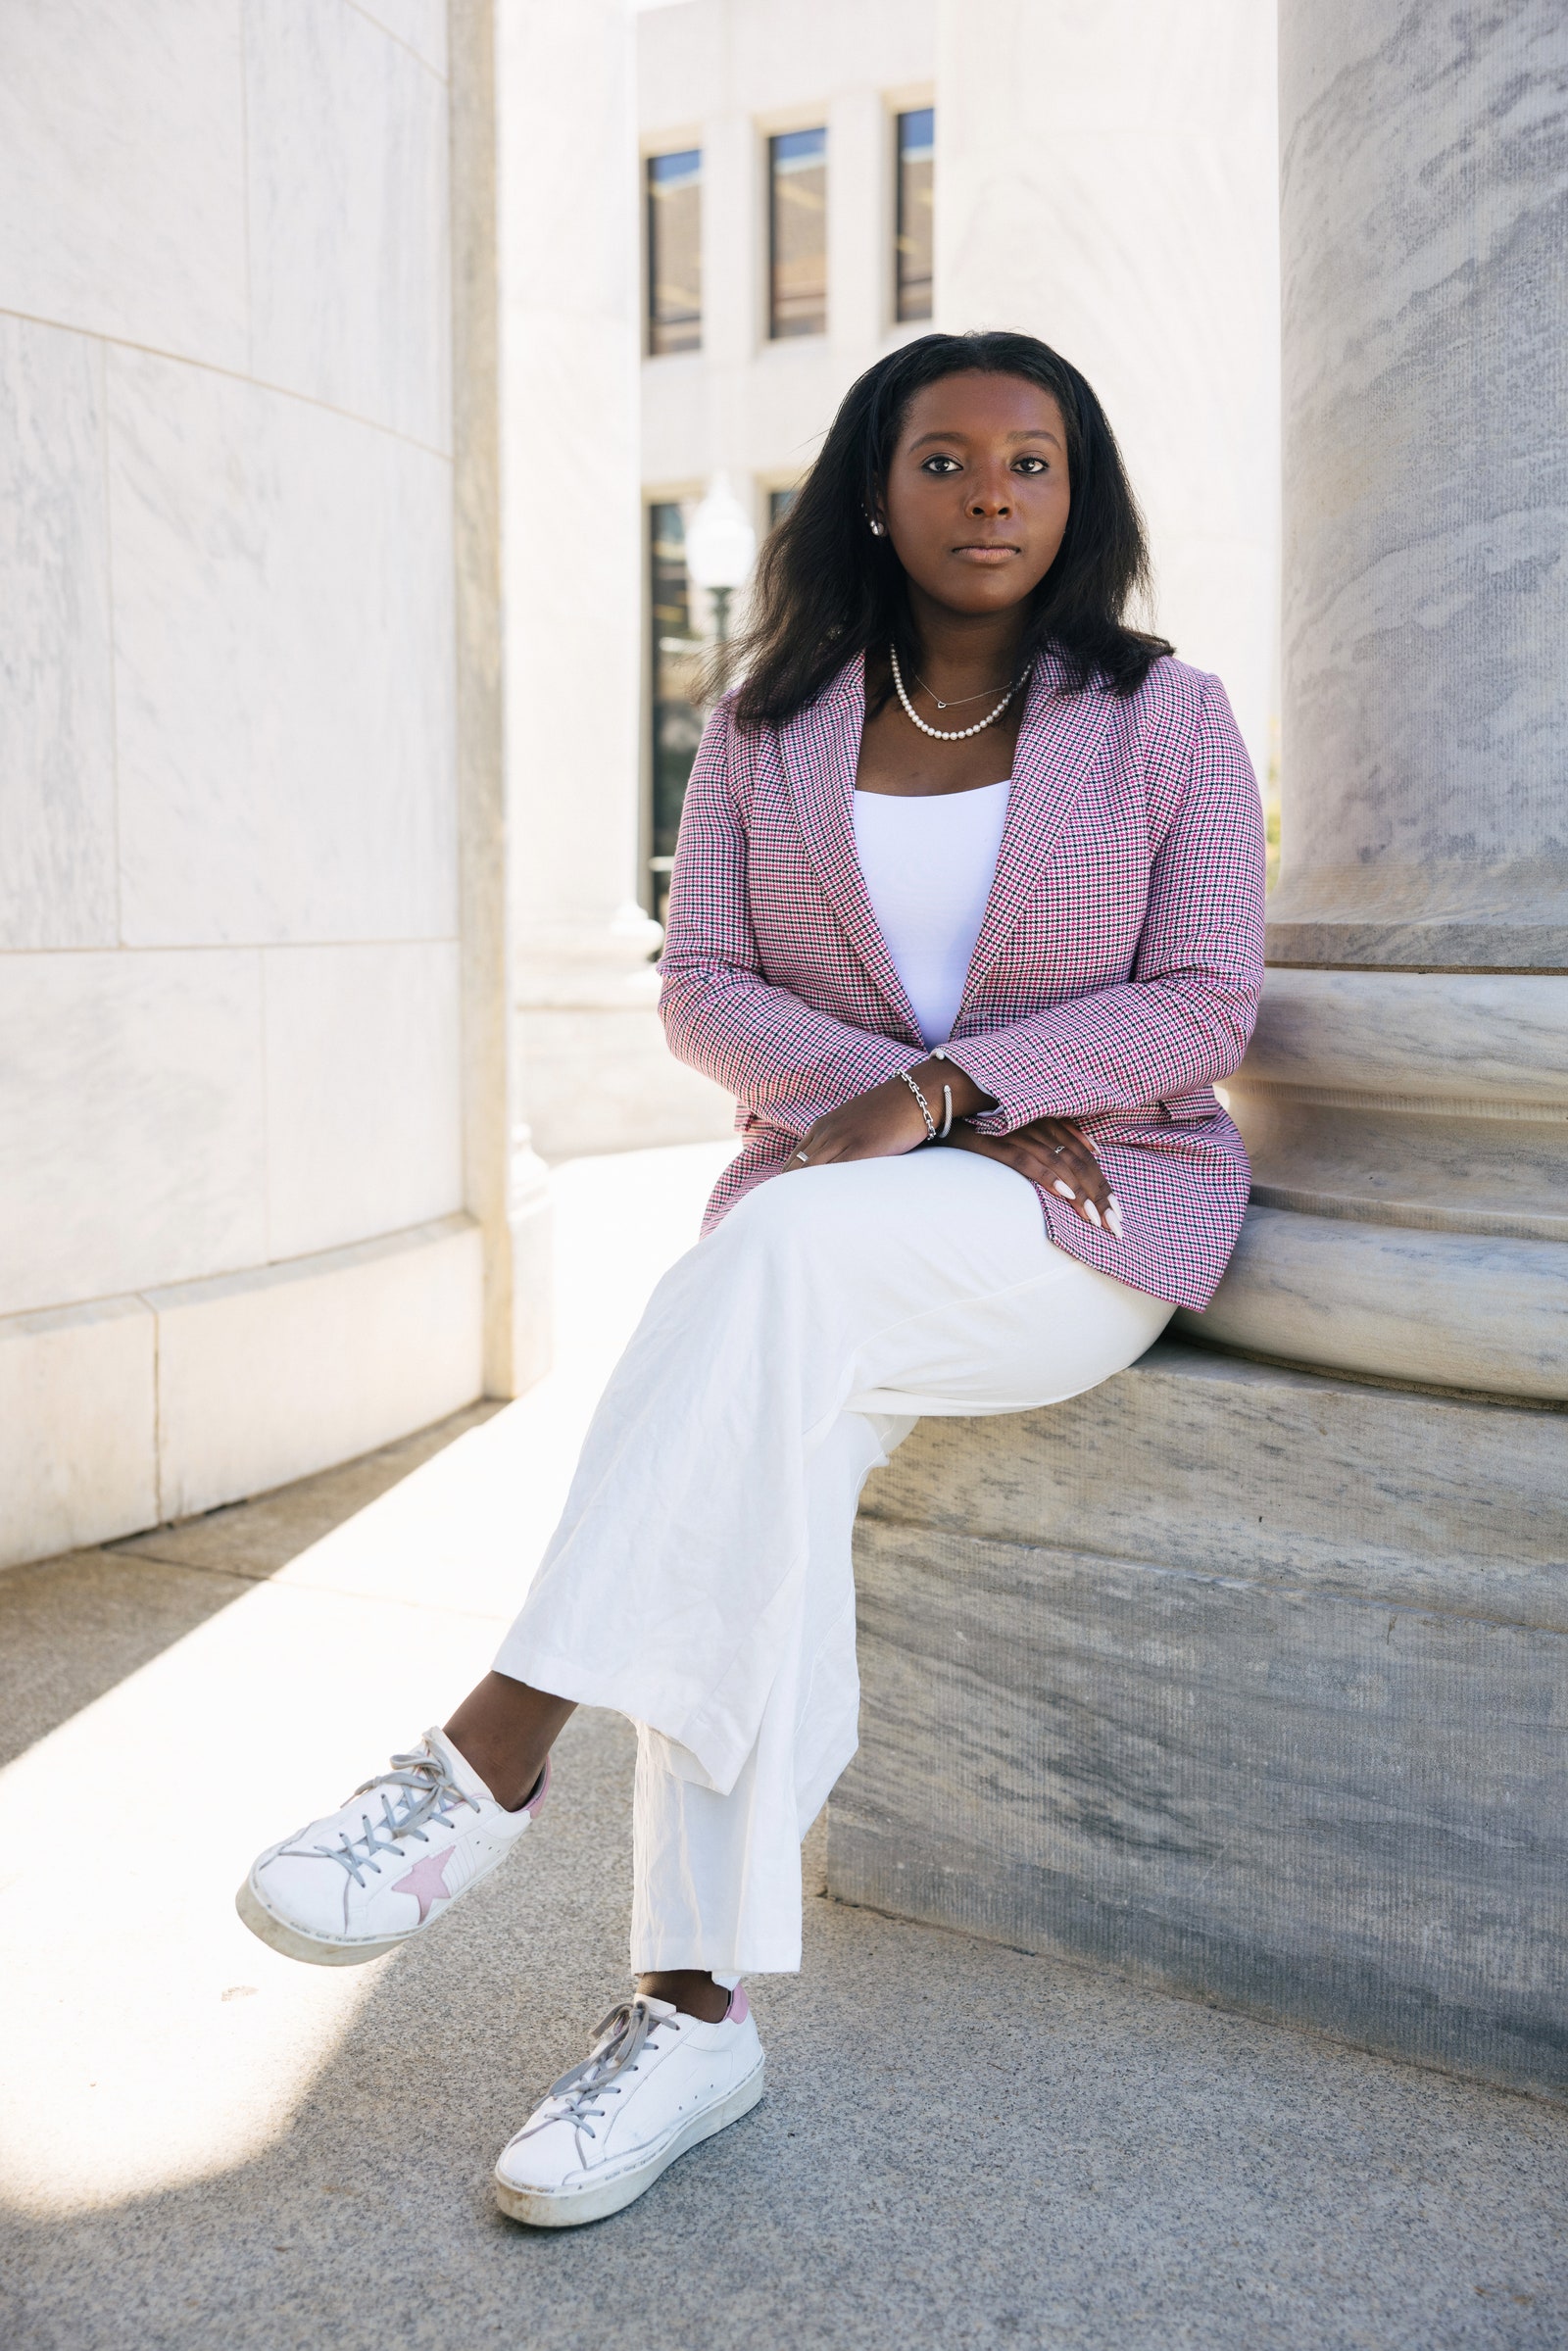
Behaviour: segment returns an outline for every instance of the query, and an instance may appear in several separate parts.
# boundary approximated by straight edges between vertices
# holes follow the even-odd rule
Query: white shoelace
[[[375,1824],[368,1813],[362,1814],[362,1833],[354,1837],[341,1831],[339,1846],[318,1844],[314,1850],[340,1863],[359,1886],[365,1884],[362,1871],[368,1867],[378,1876],[381,1867],[376,1855],[389,1854],[401,1859],[398,1847],[405,1838],[427,1842],[426,1821],[442,1820],[462,1804],[478,1811],[477,1801],[462,1789],[428,1748],[392,1756],[390,1770],[375,1776],[353,1792],[358,1796],[376,1790],[381,1792],[382,1820]],[[395,1810],[391,1789],[403,1791]]]
[[[595,2029],[590,2055],[553,2083],[546,2102],[559,2110],[545,2114],[517,2134],[514,2144],[557,2122],[566,2121],[592,2140],[598,2137],[593,2124],[606,2120],[602,2099],[619,2095],[624,2085],[617,2077],[635,2070],[648,2040],[663,2027],[679,2032],[679,2019],[672,2017],[654,2018],[647,1998],[642,1994],[614,2006]]]

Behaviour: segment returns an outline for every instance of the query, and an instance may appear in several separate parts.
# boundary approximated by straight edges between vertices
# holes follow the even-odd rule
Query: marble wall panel
[[[436,74],[447,75],[449,55],[446,0],[354,0],[363,15],[374,21],[422,59]]]
[[[450,295],[447,235],[447,89],[436,73],[346,0],[247,0],[246,73],[254,373],[445,450],[450,448]]]
[[[457,928],[451,473],[446,462],[302,400],[118,349],[109,356],[110,489],[114,559],[123,938],[132,945],[265,943],[452,936]]]
[[[81,335],[0,315],[0,949],[112,946],[117,934],[112,658],[103,443],[103,353]]]
[[[463,1200],[458,948],[455,942],[274,950],[265,959],[270,1258],[291,1257],[413,1226],[460,1208]]]
[[[150,1525],[156,1516],[155,1407],[155,1319],[140,1299],[112,1299],[60,1312],[19,1316],[0,1321],[0,1568],[122,1536]]]
[[[260,960],[253,954],[93,954],[0,956],[0,1306],[7,1314],[79,1301],[257,1261],[265,1249]]]
[[[248,344],[241,0],[10,0],[0,14],[0,307],[235,368],[246,367]]]
[[[148,1294],[159,1320],[160,1518],[183,1517],[287,1482],[429,1425],[478,1396],[482,1374],[482,1251],[478,1228],[461,1214],[396,1237],[251,1272]]]

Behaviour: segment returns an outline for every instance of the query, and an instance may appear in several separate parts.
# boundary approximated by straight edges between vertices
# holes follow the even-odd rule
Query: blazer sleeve
[[[1041,1116],[1081,1117],[1148,1108],[1208,1087],[1236,1070],[1251,1031],[1262,987],[1265,853],[1260,796],[1247,752],[1218,679],[1207,679],[1198,707],[1189,770],[1180,805],[1153,849],[1146,916],[1130,980],[1055,1005],[1046,1013],[953,1044],[954,1059],[997,1100],[998,1107],[972,1121],[981,1132],[1004,1135]]]
[[[753,1118],[798,1138],[818,1117],[909,1065],[910,1047],[828,1016],[763,977],[747,898],[748,834],[738,796],[733,722],[726,703],[708,721],[687,789],[671,877],[660,1008],[670,1050],[681,1059],[734,1093]]]

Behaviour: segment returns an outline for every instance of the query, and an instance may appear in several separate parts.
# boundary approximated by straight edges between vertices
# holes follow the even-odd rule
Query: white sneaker
[[[259,1856],[235,1899],[240,1918],[263,1941],[289,1957],[318,1964],[352,1965],[373,1959],[411,1939],[498,1866],[529,1827],[549,1792],[549,1764],[528,1803],[515,1812],[501,1807],[475,1773],[438,1730],[430,1729],[416,1751],[393,1756],[389,1769],[367,1782],[341,1809],[311,1824]]]
[[[495,2174],[497,2202],[504,2214],[538,2227],[569,2227],[601,2219],[635,2201],[680,2155],[745,2114],[762,2095],[764,2055],[744,1990],[737,1986],[725,2019],[708,2025],[642,1993],[612,2010],[597,2029],[589,2058],[562,2077],[500,2157]]]

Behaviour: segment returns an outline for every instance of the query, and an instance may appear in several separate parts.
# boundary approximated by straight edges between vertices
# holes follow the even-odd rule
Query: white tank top
[[[859,860],[872,907],[928,1047],[947,1042],[959,1007],[968,967],[990,895],[1006,814],[1010,778],[992,786],[931,797],[904,797],[860,791],[855,792],[855,830]]]

